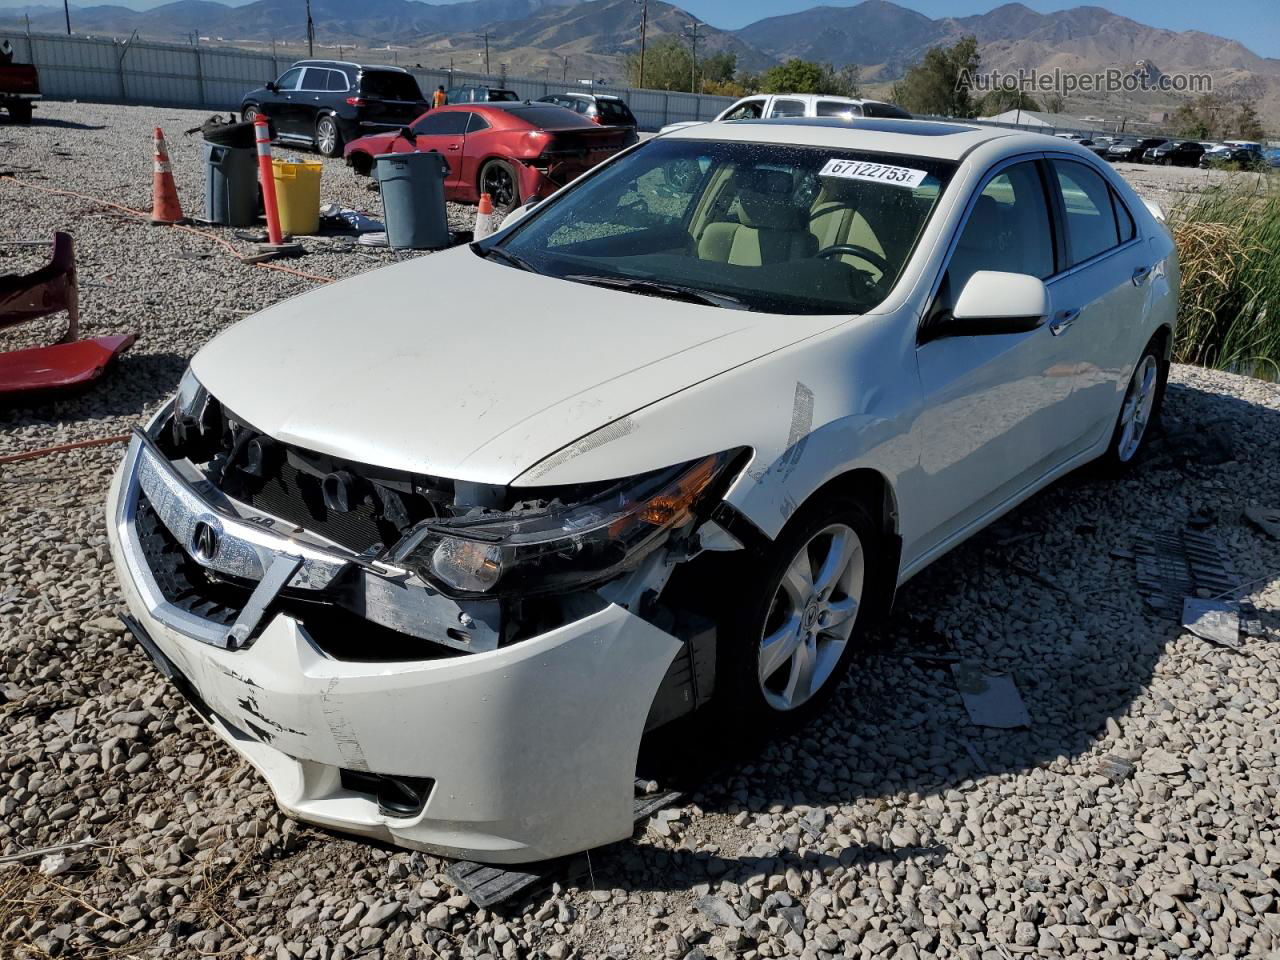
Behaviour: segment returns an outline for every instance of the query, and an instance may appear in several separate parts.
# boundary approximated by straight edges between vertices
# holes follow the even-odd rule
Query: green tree
[[[1215,139],[1234,138],[1250,140],[1261,140],[1266,133],[1258,115],[1254,101],[1246,96],[1228,98],[1218,94],[1206,94],[1180,106],[1173,115],[1171,124],[1178,135],[1196,139]]]
[[[911,67],[901,81],[894,85],[892,97],[895,103],[914,113],[970,118],[976,115],[976,105],[971,94],[972,79],[981,64],[975,36],[964,36],[950,47],[934,47],[928,50],[921,62]]]
[[[838,70],[829,65],[794,58],[765,71],[759,81],[759,91],[769,93],[805,93],[841,96],[858,96],[860,75],[857,65],[849,65]]]
[[[692,58],[688,47],[675,36],[668,35],[660,38],[648,45],[645,58],[644,87],[652,89],[689,91],[692,74]],[[638,53],[628,55],[626,64],[629,83],[639,86],[640,77],[640,59]]]
[[[1027,110],[1040,111],[1041,107],[1034,98],[1023,91],[1002,89],[990,91],[982,98],[977,107],[979,116],[991,116],[1014,110]]]
[[[724,84],[733,81],[737,68],[737,59],[736,54],[729,52],[719,52],[703,58],[699,61],[697,72],[701,87],[705,89],[710,84]]]

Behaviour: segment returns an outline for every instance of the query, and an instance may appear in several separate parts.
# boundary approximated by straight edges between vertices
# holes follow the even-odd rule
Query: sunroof
[[[886,118],[869,118],[808,117],[804,118],[778,118],[732,121],[736,123],[757,123],[764,124],[783,123],[807,126],[865,130],[888,133],[898,133],[921,136],[943,136],[974,131],[979,128],[967,125],[931,121],[905,120]]]

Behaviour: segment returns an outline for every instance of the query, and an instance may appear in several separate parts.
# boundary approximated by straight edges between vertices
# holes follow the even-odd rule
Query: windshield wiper
[[[483,258],[493,257],[525,271],[536,273],[541,272],[523,258],[500,247],[495,246],[487,247],[482,246],[477,242],[471,242],[470,247],[474,253]]]
[[[679,300],[706,305],[733,309],[752,310],[743,300],[730,295],[708,291],[693,287],[640,278],[618,277],[590,275],[568,275],[563,278],[570,281]]]

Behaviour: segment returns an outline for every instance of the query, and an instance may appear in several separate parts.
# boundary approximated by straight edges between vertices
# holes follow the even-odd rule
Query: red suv
[[[470,103],[440,107],[423,114],[412,125],[396,132],[366,136],[347,144],[344,157],[357,174],[371,175],[375,157],[381,154],[438,151],[449,160],[450,171],[445,182],[446,199],[457,202],[476,203],[481,192],[488,192],[497,212],[504,213],[533,198],[544,197],[624,147],[628,138],[624,129],[600,126],[564,107],[539,103]]]

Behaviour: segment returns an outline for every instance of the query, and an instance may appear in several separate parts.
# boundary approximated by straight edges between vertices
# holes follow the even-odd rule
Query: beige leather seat
[[[792,202],[792,176],[784,171],[756,169],[740,173],[736,180],[737,194],[729,213],[736,214],[737,222],[713,222],[706,227],[698,243],[698,257],[702,259],[744,266],[758,266],[811,257],[817,250],[817,239],[808,231],[808,212]]]

